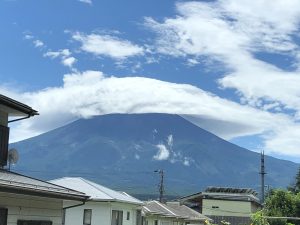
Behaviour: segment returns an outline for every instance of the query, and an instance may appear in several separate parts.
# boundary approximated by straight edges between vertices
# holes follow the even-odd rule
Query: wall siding
[[[66,210],[65,225],[82,225],[83,221],[83,215],[84,209],[92,209],[92,218],[91,225],[111,225],[111,214],[112,210],[119,210],[123,211],[123,225],[136,225],[136,210],[141,207],[131,204],[121,203],[113,202],[115,203],[105,202],[97,202],[91,201],[89,202],[88,202],[84,205],[73,208],[68,209]],[[130,212],[130,220],[127,220],[126,217],[127,212]]]
[[[252,210],[251,206],[251,202],[235,201],[218,200],[210,199],[203,199],[203,206],[202,213],[207,216],[210,217],[211,215],[218,216],[228,216],[245,217],[249,217],[251,214]],[[212,208],[214,207],[219,207],[217,208]]]
[[[62,200],[46,198],[39,197],[33,196],[20,195],[16,194],[2,193],[0,191],[0,207],[7,208],[8,210],[8,216],[7,225],[17,225],[17,221],[20,219],[25,220],[48,220],[53,222],[53,225],[62,225],[62,207],[63,205]]]

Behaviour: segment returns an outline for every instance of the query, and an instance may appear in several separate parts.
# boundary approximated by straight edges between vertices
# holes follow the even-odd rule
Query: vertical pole
[[[156,170],[153,172],[159,173],[160,177],[159,188],[159,202],[163,202],[164,188],[164,170]]]
[[[161,202],[163,202],[164,188],[164,172],[165,171],[161,170],[159,172],[161,178],[160,178],[159,193],[160,193],[159,200]]]
[[[266,175],[265,168],[264,153],[264,152],[262,149],[261,156],[261,168],[260,172],[261,178],[261,203],[264,204],[265,198],[265,173]]]

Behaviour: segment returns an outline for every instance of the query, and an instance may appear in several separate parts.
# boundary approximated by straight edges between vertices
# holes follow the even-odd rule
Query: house
[[[124,192],[119,192],[108,188],[93,182],[80,177],[66,177],[50,181],[51,183],[73,189],[84,193],[90,197],[86,204],[81,206],[68,209],[65,212],[65,225],[104,225],[140,225],[142,221],[141,209],[143,204],[141,201],[131,196]],[[67,203],[64,207],[68,207]]]
[[[201,224],[205,224],[206,221],[211,221],[211,219],[205,216],[200,213],[195,211],[184,205],[182,205],[178,202],[171,202],[163,203],[156,201],[147,201],[143,207],[143,225],[172,225]]]
[[[203,192],[201,192],[184,197],[180,199],[181,203],[186,205],[199,212],[206,216],[210,217],[214,222],[212,223],[219,224],[223,220],[229,222],[233,225],[244,224],[250,224],[250,218],[252,214],[261,209],[261,205],[257,196],[258,194],[254,190],[246,188],[238,188],[216,187],[209,187]]]
[[[71,204],[77,205],[85,202],[88,197],[83,193],[69,189],[33,178],[9,171],[4,168],[7,166],[8,157],[9,123],[14,122],[31,117],[32,116],[38,115],[37,111],[26,105],[2,95],[0,95],[0,225],[61,225],[63,217],[63,201],[67,201]]]
[[[63,202],[67,201],[71,204],[76,205],[84,203],[88,197],[85,194],[43,181],[5,170],[0,170],[0,225],[61,225],[63,218]]]

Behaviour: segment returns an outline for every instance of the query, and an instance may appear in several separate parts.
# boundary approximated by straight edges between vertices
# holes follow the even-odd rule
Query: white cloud
[[[44,55],[44,57],[49,57],[55,59],[53,58],[61,57],[63,58],[68,57],[72,54],[71,53],[69,49],[60,49],[62,50],[54,51],[47,51]]]
[[[290,117],[281,113],[272,113],[264,111],[248,106],[243,106],[237,103],[218,97],[191,85],[183,84],[177,84],[148,78],[136,77],[117,78],[112,76],[105,76],[101,71],[84,71],[86,72],[69,74],[64,76],[64,85],[59,87],[51,87],[36,92],[12,93],[6,88],[0,87],[0,91],[30,105],[40,111],[40,116],[18,122],[12,133],[11,142],[36,135],[60,126],[79,118],[88,118],[92,116],[113,113],[147,113],[155,112],[179,114],[188,114],[192,118],[196,117],[213,123],[207,123],[205,128],[214,132],[226,138],[248,135],[263,134],[267,145],[272,151],[292,155],[299,155],[298,147],[299,141],[296,134],[300,134],[300,125],[292,120]],[[287,138],[283,132],[289,128],[292,127],[294,135]],[[285,143],[277,141],[283,138],[288,139],[289,147],[281,148]],[[224,125],[221,130],[216,129],[216,124],[220,124]],[[277,143],[280,148],[270,144]],[[172,138],[168,138],[169,142]]]
[[[92,5],[92,0],[77,0],[80,2],[85,3],[91,5]]]
[[[73,64],[78,60],[76,58],[72,57],[67,57],[69,58],[64,58],[62,61],[63,65],[67,66],[71,68],[73,67]]]
[[[45,46],[44,45],[44,43],[40,40],[34,40],[33,42],[35,47],[38,48]],[[26,36],[25,35],[25,37],[26,37]]]
[[[25,34],[24,39],[29,40],[33,39],[35,37],[33,35],[29,34]]]
[[[48,51],[42,56],[46,57],[53,58],[51,59],[59,58],[61,59],[61,63],[65,66],[69,67],[69,68],[73,69],[74,64],[78,61],[77,60],[75,57],[71,56],[72,53],[71,52],[69,49],[60,49],[62,50],[54,51]]]
[[[173,136],[171,133],[169,136],[168,134],[167,141],[168,146],[172,148],[173,144],[173,139],[174,141]]]
[[[260,110],[269,112],[274,117],[281,116],[285,114],[289,121],[284,120],[276,121],[270,118],[269,123],[276,124],[264,138],[266,147],[269,151],[299,155],[300,153],[297,147],[299,143],[295,137],[299,134],[300,102],[300,73],[298,69],[286,71],[269,62],[263,61],[255,56],[256,53],[263,53],[276,54],[283,58],[287,56],[292,58],[290,66],[299,65],[299,46],[294,39],[299,31],[300,17],[300,2],[296,0],[256,1],[245,0],[221,0],[210,2],[181,2],[176,5],[178,16],[171,18],[166,18],[163,22],[158,22],[151,18],[146,18],[145,24],[158,34],[155,44],[156,52],[177,57],[182,57],[188,62],[198,62],[198,57],[204,57],[221,62],[224,68],[224,76],[217,81],[221,88],[233,88],[240,98],[241,103]],[[217,133],[223,133],[227,129],[217,124],[229,124],[238,129],[236,122],[220,118],[210,118],[209,114],[205,114],[207,119],[217,125],[212,129]],[[200,115],[200,119],[192,118],[195,123],[203,124],[208,127],[212,127]],[[288,129],[292,134],[283,133]],[[239,132],[243,133],[243,126]],[[282,112],[281,114],[274,112]]]
[[[170,154],[170,153],[166,146],[162,144],[158,144],[156,147],[158,148],[158,152],[157,153],[153,158],[153,159],[161,161],[162,160],[167,160],[169,158]]]
[[[72,36],[74,40],[81,42],[81,50],[91,53],[98,56],[104,56],[112,58],[118,60],[122,60],[126,58],[135,56],[142,55],[144,51],[143,47],[137,45],[130,42],[131,41],[121,39],[117,37],[109,35],[91,34],[76,33]]]
[[[224,76],[219,80],[219,84],[224,88],[235,88],[243,97],[248,103],[263,100],[279,102],[290,109],[300,110],[300,89],[298,88],[300,83],[300,75],[299,71],[286,72],[273,65],[257,59],[253,56],[253,52],[257,52],[264,51],[272,53],[290,54],[292,56],[299,53],[299,47],[293,40],[293,36],[297,31],[300,20],[300,2],[293,0],[278,0],[274,2],[244,0],[242,5],[237,0],[224,1],[219,1],[208,3],[198,2],[178,3],[177,8],[180,15],[179,17],[167,19],[162,23],[157,22],[150,18],[146,18],[146,24],[158,33],[157,46],[157,51],[168,55],[188,57],[188,61],[194,61],[196,57],[203,55],[220,61],[229,69]]]
[[[190,160],[186,157],[185,156],[183,163],[183,165],[188,166],[190,166]]]

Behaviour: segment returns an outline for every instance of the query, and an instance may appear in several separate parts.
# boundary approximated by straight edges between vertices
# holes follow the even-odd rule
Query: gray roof
[[[50,181],[51,183],[63,186],[69,188],[71,188],[78,191],[83,192],[89,196],[90,196],[90,200],[95,201],[108,201],[123,202],[132,204],[141,205],[143,204],[143,202],[131,196],[124,192],[119,192],[103,186],[99,184],[93,182],[80,177],[64,177],[62,178]]]
[[[8,97],[0,94],[0,109],[8,113],[9,116],[26,116],[30,117],[31,116],[38,115],[38,112],[30,107],[30,106],[24,104]]]
[[[187,196],[181,198],[180,201],[183,202],[198,202],[202,200],[200,199],[217,199],[221,200],[240,201],[244,201],[253,202],[257,204],[260,204],[259,198],[257,196],[257,192],[252,189],[248,188],[238,188],[218,187],[208,187],[204,192],[200,192]]]
[[[211,186],[207,188],[206,187],[205,192],[216,193],[230,193],[247,194],[251,194],[255,196],[258,196],[258,193],[254,190],[250,188],[241,188],[225,187],[217,187]]]
[[[0,192],[14,193],[19,194],[32,195],[46,197],[63,199],[64,200],[76,200],[80,201],[85,200],[89,197],[83,193],[47,182],[26,176],[17,173],[4,170],[0,170]]]
[[[205,216],[200,213],[195,211],[184,205],[180,205],[179,202],[173,202],[163,203],[156,201],[147,201],[149,202],[145,202],[145,204],[143,207],[143,213],[147,215],[160,215],[158,216],[173,218],[182,219],[186,221],[203,221],[207,220],[211,221],[211,219]]]

